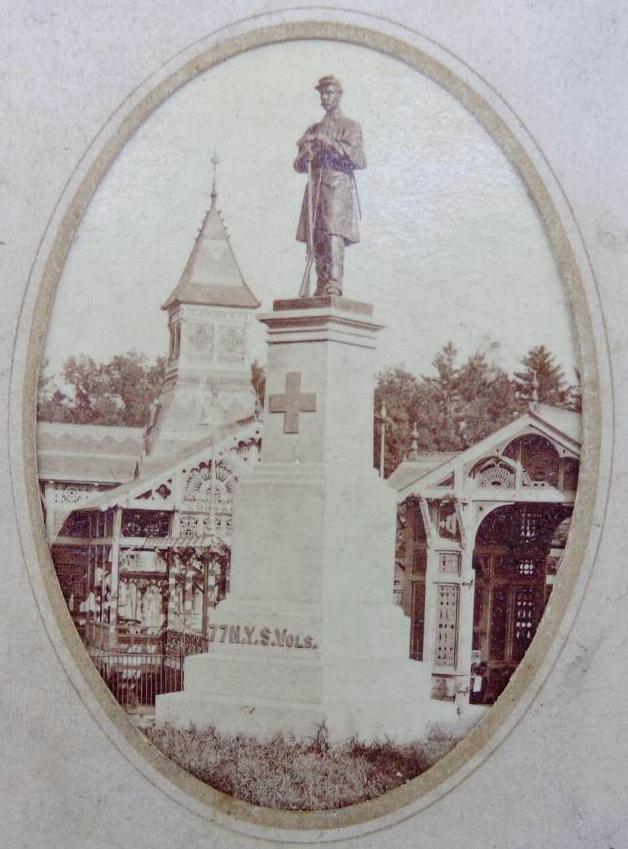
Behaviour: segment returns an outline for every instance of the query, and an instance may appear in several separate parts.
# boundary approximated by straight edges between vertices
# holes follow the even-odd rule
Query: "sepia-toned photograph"
[[[256,806],[294,811],[328,811],[375,799],[425,773],[492,713],[533,643],[558,582],[570,532],[582,452],[580,350],[560,271],[541,213],[521,173],[477,118],[445,87],[391,56],[354,44],[313,39],[260,46],[219,63],[175,92],[148,117],[114,160],[87,208],[62,273],[48,325],[37,403],[37,476],[46,535],[58,584],[85,651],[129,722],[170,760],[215,790]]]

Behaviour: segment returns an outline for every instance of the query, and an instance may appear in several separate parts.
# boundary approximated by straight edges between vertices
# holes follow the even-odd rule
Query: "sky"
[[[304,246],[294,240],[305,179],[293,169],[297,138],[323,115],[314,86],[319,77],[332,73],[343,81],[343,112],[363,126],[368,168],[356,173],[362,210],[361,242],[346,249],[344,295],[375,305],[375,318],[386,327],[378,336],[377,367],[401,365],[416,374],[428,374],[434,354],[451,339],[463,358],[493,343],[498,364],[511,371],[530,347],[545,343],[563,366],[570,382],[577,359],[565,296],[544,228],[521,180],[500,149],[474,117],[442,87],[397,60],[359,46],[313,40],[262,47],[229,60],[202,75],[173,95],[142,125],[117,158],[90,203],[64,269],[50,321],[45,354],[51,374],[57,372],[67,356],[85,354],[103,361],[118,353],[136,349],[151,358],[168,353],[167,315],[159,309],[178,282],[210,202],[214,150],[220,159],[217,176],[218,203],[245,280],[268,312],[274,299],[297,295],[305,262]],[[250,355],[265,362],[265,329],[253,320]]]

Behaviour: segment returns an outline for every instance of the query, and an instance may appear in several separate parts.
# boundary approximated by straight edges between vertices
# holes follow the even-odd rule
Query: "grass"
[[[152,743],[171,759],[205,783],[236,798],[260,806],[304,811],[340,808],[376,797],[418,776],[453,748],[458,740],[446,732],[433,730],[424,741],[400,745],[388,739],[366,743],[355,738],[341,743],[331,743],[326,725],[322,725],[313,740],[300,742],[280,734],[267,741],[260,741],[252,737],[222,734],[212,727],[205,731],[182,730],[169,726],[159,729],[151,725],[143,729]]]

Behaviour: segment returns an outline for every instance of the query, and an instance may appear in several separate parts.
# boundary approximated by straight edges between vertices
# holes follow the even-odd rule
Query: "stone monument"
[[[318,284],[315,297],[275,301],[272,313],[258,317],[267,327],[268,352],[264,428],[260,463],[250,475],[241,479],[234,503],[230,594],[214,611],[209,626],[209,653],[186,658],[183,692],[157,696],[156,723],[202,728],[212,724],[222,731],[247,733],[263,737],[279,731],[301,738],[313,737],[323,721],[334,738],[389,736],[401,741],[420,738],[438,706],[430,697],[431,683],[427,665],[409,659],[409,621],[393,600],[396,512],[396,493],[373,469],[374,341],[381,326],[374,321],[372,305],[341,297],[343,245],[357,240],[357,231],[337,233],[354,213],[348,198],[353,167],[363,167],[360,126],[338,114],[341,86],[335,77],[324,77],[318,85],[327,119],[309,129],[299,144],[298,171],[305,162],[309,179],[301,221],[308,240],[308,266],[316,261]]]
[[[210,653],[185,659],[185,691],[157,697],[156,722],[201,728],[211,724],[226,732],[241,732],[264,736],[280,731],[302,738],[315,735],[317,726],[324,720],[334,738],[356,735],[366,739],[388,735],[402,741],[418,738],[433,715],[430,678],[425,664],[408,659],[409,621],[392,599],[395,540],[396,500],[392,489],[373,470],[373,352],[377,330],[371,305],[331,296],[275,302],[273,313],[259,317],[268,327],[267,396],[261,462],[249,476],[241,479],[234,503],[231,593],[215,610],[209,627]]]

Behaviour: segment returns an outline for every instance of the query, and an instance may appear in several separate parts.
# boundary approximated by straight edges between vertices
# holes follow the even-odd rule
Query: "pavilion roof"
[[[581,414],[571,410],[559,408],[548,404],[536,403],[531,413],[557,430],[579,444],[581,443]]]
[[[177,303],[197,305],[229,307],[255,309],[261,305],[245,282],[231,246],[226,229],[215,203],[215,195],[213,195],[211,207],[207,213],[192,250],[177,286],[163,305],[161,309],[167,309]]]
[[[543,404],[537,403],[530,406],[528,411],[463,451],[455,452],[428,452],[415,455],[416,459],[404,460],[388,479],[392,486],[405,497],[414,484],[422,487],[439,485],[440,480],[449,476],[457,465],[475,462],[526,432],[536,432],[544,435],[559,444],[574,456],[579,456],[581,447],[581,414],[576,412]]]
[[[140,465],[138,476],[112,489],[100,492],[78,506],[76,510],[106,510],[116,506],[125,506],[132,500],[153,487],[158,486],[160,481],[173,474],[182,467],[199,462],[212,451],[212,438],[202,440],[158,465],[152,465],[143,471]],[[244,437],[259,433],[261,429],[253,416],[241,422],[228,424],[218,429],[216,436],[217,456],[221,456],[223,452],[229,449],[233,443]]]
[[[459,454],[461,452],[455,451],[448,452],[426,452],[416,453],[411,459],[407,459],[402,462],[388,478],[389,483],[397,489],[402,489],[407,485],[421,478]]]
[[[37,428],[37,462],[39,479],[78,482],[122,483],[133,477],[137,462],[142,450],[143,428],[82,424],[39,422]]]

